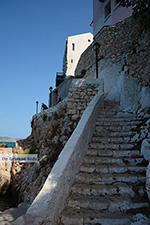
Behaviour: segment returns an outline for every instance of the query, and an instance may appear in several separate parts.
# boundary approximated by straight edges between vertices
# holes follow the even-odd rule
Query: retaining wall
[[[41,222],[46,219],[46,223],[56,225],[60,214],[64,208],[65,202],[70,192],[71,187],[74,181],[75,177],[79,170],[79,167],[81,164],[93,132],[99,111],[103,106],[103,93],[100,91],[93,99],[88,106],[84,112],[81,119],[72,135],[66,144],[53,168],[46,181],[42,189],[38,195],[35,199],[25,215],[17,219],[14,224],[22,225],[29,224],[37,224]]]

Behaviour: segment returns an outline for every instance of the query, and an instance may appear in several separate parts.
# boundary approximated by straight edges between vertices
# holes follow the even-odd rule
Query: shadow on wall
[[[150,80],[149,76],[150,70],[149,66],[150,56],[150,38],[149,40],[150,33],[150,29],[145,32],[141,34],[139,26],[133,18],[130,17],[114,25],[106,26],[95,36],[95,41],[100,44],[100,50],[98,54],[98,64],[99,78],[104,78],[104,92],[106,97],[111,100],[116,99],[114,100],[120,101],[123,108],[130,111],[137,111],[141,107],[146,107],[143,105],[148,105],[149,96]],[[87,70],[86,71],[84,78],[89,78],[96,77],[95,54],[92,44],[81,56],[78,64],[76,69],[75,76],[79,76],[83,70]]]

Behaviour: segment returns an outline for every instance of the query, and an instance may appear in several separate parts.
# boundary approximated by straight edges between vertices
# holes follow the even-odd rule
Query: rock
[[[4,195],[10,187],[11,183],[11,175],[12,163],[10,161],[6,161],[4,162],[0,162],[0,194]],[[5,151],[5,155],[7,154],[9,154],[7,155],[12,154],[12,148],[8,148],[8,150],[6,147]],[[4,149],[0,150],[0,154],[4,154],[3,150]]]
[[[73,115],[71,119],[74,121],[78,120],[80,117],[80,116],[76,114],[74,115]]]
[[[150,199],[150,162],[149,164],[146,171],[146,188],[149,199]]]
[[[136,214],[133,218],[133,223],[132,221],[131,225],[149,225],[150,223],[149,222],[149,218],[146,216],[140,213],[138,214]]]
[[[8,225],[13,224],[14,219],[15,220],[24,214],[25,214],[30,205],[31,204],[20,203],[18,206],[18,208],[11,208],[0,213],[0,224],[3,225]]]
[[[55,146],[56,143],[57,145],[59,140],[60,136],[59,135],[55,136],[52,140],[52,142]]]
[[[150,139],[145,139],[142,141],[141,152],[141,153],[144,157],[144,158],[150,162]]]
[[[43,166],[47,163],[48,158],[47,155],[44,155],[39,161],[40,165]]]

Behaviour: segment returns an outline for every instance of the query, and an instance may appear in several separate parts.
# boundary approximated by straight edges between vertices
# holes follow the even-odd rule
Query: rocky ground
[[[2,195],[6,194],[7,190],[8,190],[11,183],[11,174],[12,164],[9,160],[8,162],[4,161],[6,162],[0,162],[0,194],[4,194]],[[0,154],[12,154],[12,148],[0,148]]]

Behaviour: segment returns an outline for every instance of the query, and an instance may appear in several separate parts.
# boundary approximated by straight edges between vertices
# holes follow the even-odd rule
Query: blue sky
[[[55,87],[55,74],[62,71],[62,64],[66,38],[69,36],[88,32],[92,33],[92,29],[90,26],[92,19],[92,0],[54,0],[0,0],[0,136],[9,136],[13,138],[25,138],[31,133],[30,122],[35,112],[35,103],[37,100],[41,103],[43,102],[48,104],[49,87],[51,86]]]

